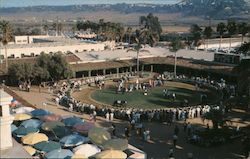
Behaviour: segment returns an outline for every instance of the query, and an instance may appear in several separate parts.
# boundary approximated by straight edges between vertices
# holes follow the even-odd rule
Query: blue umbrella
[[[65,125],[68,126],[74,126],[76,124],[81,124],[85,121],[77,117],[68,117],[70,118],[66,118],[62,120]]]
[[[26,128],[22,126],[19,127],[19,128],[14,131],[13,130],[13,134],[17,136],[17,137],[21,137],[26,135],[30,133],[38,132],[39,130],[36,128],[32,127],[28,127]]]
[[[87,141],[88,141],[87,138],[84,137],[77,134],[71,134],[73,135],[69,135],[62,138],[59,142],[60,142],[62,146],[67,147],[76,146],[81,144]]]
[[[12,132],[18,129],[16,125],[12,124],[11,125],[11,132]]]
[[[45,158],[48,159],[53,159],[57,158],[64,159],[70,158],[72,155],[73,157],[73,155],[72,151],[71,151],[67,149],[55,149],[57,150],[49,151],[51,152],[45,154]]]
[[[51,114],[48,110],[42,109],[36,109],[32,111],[31,110],[31,114],[34,116],[42,116]]]
[[[23,121],[20,126],[22,126],[26,128],[29,127],[39,128],[43,122],[39,120],[35,119],[28,119],[30,120]]]
[[[40,151],[45,152],[49,152],[56,149],[60,149],[61,147],[60,143],[53,141],[41,141],[43,142],[36,143],[34,146],[34,148]]]

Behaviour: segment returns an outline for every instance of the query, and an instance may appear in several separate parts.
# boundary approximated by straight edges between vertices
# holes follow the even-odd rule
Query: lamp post
[[[177,58],[177,50],[175,53],[174,67],[174,78],[176,78],[176,72]]]

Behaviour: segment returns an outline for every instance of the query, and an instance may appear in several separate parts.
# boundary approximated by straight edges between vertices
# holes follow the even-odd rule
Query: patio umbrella
[[[119,150],[123,151],[127,149],[128,147],[128,141],[125,139],[111,139],[107,141],[106,141],[103,146],[104,149],[107,150]]]
[[[48,159],[54,159],[59,158],[61,159],[70,158],[73,154],[70,150],[66,149],[57,149],[55,150],[48,152],[50,153],[45,154],[45,158]]]
[[[87,159],[89,158],[83,155],[77,154],[73,154],[75,155],[71,156],[71,159]]]
[[[91,144],[85,144],[81,145],[73,149],[73,152],[76,154],[85,155],[83,156],[89,157],[94,155],[98,153],[98,152],[102,152],[100,151],[102,150],[95,145]]]
[[[33,117],[29,115],[24,113],[17,113],[19,114],[14,114],[14,120],[16,121],[20,121],[30,119]]]
[[[36,109],[32,111],[31,110],[31,114],[34,116],[42,116],[50,114],[51,113],[47,110],[43,109]]]
[[[70,118],[66,118],[62,120],[65,125],[68,126],[74,126],[76,124],[81,124],[85,121],[77,117],[68,117]]]
[[[36,143],[34,146],[34,148],[40,151],[45,152],[46,152],[46,153],[56,149],[60,149],[61,147],[60,143],[53,141],[41,141],[43,142]]]
[[[73,126],[73,129],[78,132],[80,133],[87,134],[89,130],[95,126],[94,123],[89,122],[85,122],[82,124],[77,124]]]
[[[43,123],[41,127],[43,130],[50,131],[56,128],[62,126],[60,127],[64,127],[66,125],[64,123],[57,121],[49,121],[51,122],[47,122]]]
[[[22,137],[21,140],[24,144],[31,145],[33,145],[39,142],[44,141],[48,141],[48,137],[44,134],[42,133],[31,133],[27,135]]]
[[[73,135],[69,135],[64,137],[60,140],[61,145],[65,147],[67,147],[76,146],[81,144],[89,140],[86,139],[86,138],[77,134],[71,134]]]
[[[32,148],[34,147],[29,146],[25,146],[23,148],[28,152],[26,153],[30,153],[28,154],[32,156],[36,153],[36,149]]]
[[[14,130],[18,129],[16,125],[12,124],[11,125],[11,132],[16,131]]]
[[[40,120],[45,121],[61,121],[61,119],[62,119],[60,115],[52,114],[48,114],[50,115],[46,115],[39,117]]]
[[[26,128],[29,127],[39,128],[43,122],[39,120],[35,119],[30,119],[25,121],[24,121],[19,125],[24,127]]]
[[[91,129],[90,129],[88,133],[88,136],[92,142],[98,145],[101,145],[108,140],[112,138],[111,137],[110,133],[105,130],[102,128],[95,127]]]
[[[21,137],[26,135],[30,133],[34,133],[40,131],[36,128],[32,127],[28,127],[26,128],[22,126],[19,126],[19,128],[17,130],[13,131],[13,134],[18,137]]]
[[[107,150],[103,151],[99,153],[94,156],[96,159],[125,159],[127,158],[127,154],[121,151],[117,150]]]
[[[15,113],[23,113],[30,114],[30,112],[34,110],[34,108],[28,107],[20,107],[13,110]]]
[[[52,131],[57,138],[62,138],[71,134],[72,134],[72,131],[65,127],[60,126],[58,127],[57,127],[51,130],[51,133]]]

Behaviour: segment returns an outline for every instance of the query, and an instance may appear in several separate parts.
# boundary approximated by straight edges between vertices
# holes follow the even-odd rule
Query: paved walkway
[[[177,147],[175,150],[175,159],[186,159],[189,152],[193,153],[195,159],[242,159],[243,157],[239,155],[242,148],[241,142],[238,140],[228,144],[211,148],[204,148],[193,145],[186,142],[186,134],[182,130],[182,123],[178,121],[177,125],[179,126],[180,130],[179,138],[177,142]],[[172,138],[174,130],[174,125],[170,126],[165,125],[161,123],[156,123],[148,122],[143,124],[145,125],[145,128],[149,128],[151,134],[151,141],[147,143],[141,140],[141,138],[136,136],[134,131],[129,139],[129,143],[142,150],[146,152],[149,158],[160,159],[168,158],[169,149],[172,147]],[[26,92],[15,89],[15,92],[29,102],[34,105],[38,108],[45,108],[52,112],[62,115],[76,115],[83,118],[87,120],[90,116],[85,114],[84,115],[76,114],[65,110],[60,107],[58,108],[52,101],[52,95],[48,93],[45,89],[39,94],[38,89],[33,87],[30,92]],[[117,136],[122,137],[124,136],[124,128],[129,124],[123,121],[115,120],[115,124],[117,129]],[[108,127],[112,124],[105,121],[105,119],[98,117],[97,125]],[[201,119],[193,119],[189,121],[195,126],[203,126]],[[43,102],[49,103],[46,107],[43,106]]]
[[[22,145],[18,143],[15,139],[11,139],[13,140],[13,147],[7,150],[0,151],[0,158],[4,159],[5,158],[24,158],[29,159],[27,158],[32,158],[24,149]]]

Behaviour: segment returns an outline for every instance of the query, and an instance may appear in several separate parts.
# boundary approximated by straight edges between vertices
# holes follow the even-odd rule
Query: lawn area
[[[198,90],[200,91],[195,90],[193,85],[177,82],[168,82],[166,86],[152,88],[152,89],[148,90],[148,95],[146,96],[142,93],[145,91],[141,90],[131,92],[127,92],[123,94],[121,93],[116,94],[116,87],[111,85],[105,88],[106,89],[98,90],[94,91],[91,95],[91,98],[99,102],[106,104],[113,105],[114,101],[119,100],[125,100],[128,102],[127,105],[128,107],[135,108],[152,109],[161,108],[176,107],[180,106],[184,99],[186,99],[189,101],[189,105],[196,105],[200,103],[201,95],[202,94],[206,94],[208,98],[208,102],[212,102],[216,100],[218,96],[217,97],[217,93],[213,90]],[[170,92],[174,92],[176,95],[176,99],[173,103],[172,99],[169,99],[163,96],[163,91],[166,87]]]

